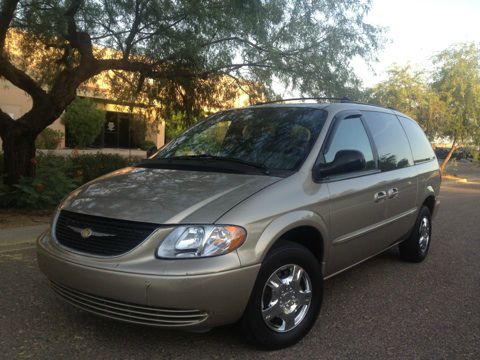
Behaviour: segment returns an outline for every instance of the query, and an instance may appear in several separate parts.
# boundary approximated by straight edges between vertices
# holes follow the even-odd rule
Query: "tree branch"
[[[135,11],[134,20],[132,26],[128,35],[125,41],[125,50],[123,54],[123,59],[128,59],[130,55],[134,43],[133,43],[135,38],[138,33],[138,30],[141,23],[140,4],[140,0],[136,0],[135,5]]]
[[[66,38],[74,49],[75,48],[80,52],[81,58],[81,65],[85,65],[89,63],[94,59],[93,50],[93,45],[89,34],[85,32],[78,32],[75,20],[75,15],[79,10],[84,1],[82,0],[72,0],[71,4],[67,9],[65,13],[65,17],[67,18],[68,26],[68,35]]]
[[[263,48],[257,44],[250,41],[246,39],[243,39],[237,36],[233,36],[231,37],[221,38],[207,42],[201,45],[201,47],[205,47],[224,42],[233,41],[234,41],[246,44],[252,47],[261,52],[267,52],[268,50]]]
[[[28,93],[32,97],[33,101],[40,101],[46,96],[46,92],[30,77],[24,72],[18,69],[7,60],[5,56],[0,56],[0,75],[12,83],[12,84]]]
[[[4,0],[2,7],[0,11],[0,54],[2,53],[5,45],[6,36],[16,8],[19,0]]]
[[[168,64],[164,64],[166,68],[159,68],[162,64],[161,62],[151,63],[147,63],[140,61],[133,61],[122,59],[106,59],[102,60],[97,60],[97,68],[100,72],[110,70],[121,70],[129,72],[137,72],[146,78],[161,79],[189,78],[198,77],[204,77],[211,73],[208,71],[197,73],[186,67],[182,68],[175,67],[167,68]]]

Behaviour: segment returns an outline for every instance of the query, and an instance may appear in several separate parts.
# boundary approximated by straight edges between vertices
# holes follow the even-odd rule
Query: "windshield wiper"
[[[256,163],[235,158],[231,157],[226,157],[218,156],[207,154],[199,154],[197,155],[192,155],[178,156],[163,158],[167,160],[170,159],[174,160],[193,159],[200,159],[215,160],[222,161],[231,162],[251,167],[261,170],[267,175],[270,173],[269,169],[265,166],[261,164]]]

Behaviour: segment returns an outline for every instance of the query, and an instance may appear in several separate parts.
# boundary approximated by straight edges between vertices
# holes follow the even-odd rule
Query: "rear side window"
[[[413,165],[413,161],[412,154],[409,143],[404,130],[396,116],[388,113],[364,111],[364,117],[370,131],[378,151],[379,169],[385,171],[395,170]]]
[[[413,154],[414,162],[415,164],[418,163],[431,160],[435,158],[434,152],[425,134],[418,124],[414,121],[405,117],[400,116],[399,118],[402,125],[408,137]]]
[[[375,163],[373,154],[369,140],[365,129],[360,118],[347,118],[340,121],[336,126],[327,147],[324,151],[325,163],[332,163],[338,151],[345,150],[356,150],[361,152],[364,156],[366,165],[364,170],[370,170],[375,168]]]

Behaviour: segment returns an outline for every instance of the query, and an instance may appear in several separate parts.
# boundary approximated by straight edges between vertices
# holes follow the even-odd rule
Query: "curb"
[[[9,248],[13,246],[24,245],[33,245],[40,234],[48,229],[51,226],[48,224],[41,224],[43,225],[28,226],[24,227],[10,228],[0,230],[0,249],[4,249]]]

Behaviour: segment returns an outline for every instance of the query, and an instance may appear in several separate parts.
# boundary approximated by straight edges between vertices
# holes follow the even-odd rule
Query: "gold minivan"
[[[38,262],[55,292],[68,302],[86,311],[110,318],[145,325],[202,331],[221,325],[241,321],[247,337],[260,346],[272,349],[293,345],[311,329],[319,314],[322,298],[323,281],[398,244],[401,257],[407,261],[420,262],[426,257],[430,245],[433,215],[437,210],[441,176],[435,155],[425,135],[417,123],[400,112],[375,106],[344,102],[319,104],[266,104],[220,112],[195,125],[138,165],[116,171],[84,185],[65,198],[56,211],[51,229],[38,238]]]

